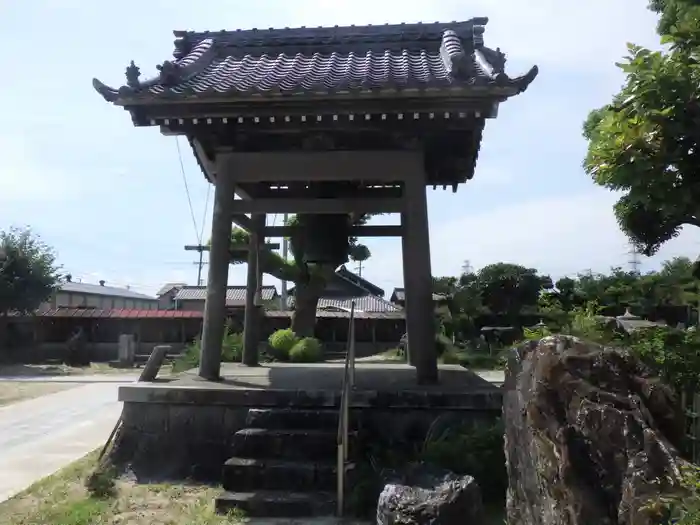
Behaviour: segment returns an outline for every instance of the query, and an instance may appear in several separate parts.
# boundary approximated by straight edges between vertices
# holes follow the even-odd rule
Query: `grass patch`
[[[46,395],[55,393],[75,387],[80,385],[73,384],[25,382],[4,381],[0,383],[0,406],[5,406],[17,402],[37,398]]]
[[[215,515],[213,500],[220,490],[214,487],[180,484],[149,484],[140,485],[126,479],[115,478],[108,472],[94,473],[98,452],[96,451],[55,474],[33,485],[23,492],[0,505],[0,525],[95,525],[118,524],[141,525],[217,525],[241,523],[243,517],[234,513],[228,516]],[[91,490],[86,489],[87,480]]]
[[[378,357],[385,361],[405,362],[406,358],[402,350],[398,348],[392,348],[378,354]]]

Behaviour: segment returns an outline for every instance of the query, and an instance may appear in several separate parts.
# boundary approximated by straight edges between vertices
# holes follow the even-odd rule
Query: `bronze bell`
[[[301,219],[304,251],[303,261],[308,264],[328,264],[339,265],[347,262],[349,246],[350,224],[348,215],[307,215]]]

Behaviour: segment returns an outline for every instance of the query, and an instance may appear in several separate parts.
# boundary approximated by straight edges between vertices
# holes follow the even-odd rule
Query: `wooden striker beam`
[[[363,226],[354,226],[351,230],[351,235],[357,237],[397,237],[402,235],[402,227],[399,225],[365,225]],[[287,226],[267,226],[264,230],[264,237],[284,237],[290,235],[291,231],[291,228]]]

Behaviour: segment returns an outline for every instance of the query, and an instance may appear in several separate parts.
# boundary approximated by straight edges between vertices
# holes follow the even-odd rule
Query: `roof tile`
[[[204,95],[237,95],[352,92],[382,89],[399,90],[406,89],[449,88],[455,86],[492,85],[514,89],[513,94],[524,90],[538,73],[535,67],[525,76],[511,79],[502,71],[506,60],[501,52],[484,47],[482,35],[486,19],[476,19],[467,22],[353,27],[285,30],[189,33],[176,32],[176,61],[162,64],[158,78],[139,83],[137,66],[128,67],[128,85],[115,90],[94,79],[93,86],[108,101],[157,98],[200,97]]]
[[[206,286],[186,286],[181,288],[174,297],[174,301],[201,301],[206,299]],[[245,306],[246,286],[229,286],[227,290],[226,299],[226,305],[230,307],[233,306]],[[262,301],[271,301],[278,295],[275,286],[262,286]]]
[[[368,295],[363,297],[341,298],[323,298],[319,299],[317,307],[317,312],[327,309],[337,309],[350,311],[353,300],[355,303],[355,311],[376,313],[399,312],[404,311],[401,307],[390,302],[380,297]],[[288,308],[292,309],[294,306],[294,295],[288,298]]]

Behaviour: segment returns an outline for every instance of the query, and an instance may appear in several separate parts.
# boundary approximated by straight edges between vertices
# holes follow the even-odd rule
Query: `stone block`
[[[225,443],[227,438],[224,422],[225,408],[220,406],[171,405],[169,407],[169,431],[186,439],[193,442],[209,441]]]
[[[130,428],[142,433],[161,434],[169,432],[169,406],[165,404],[153,403],[123,403],[122,424],[125,428]]]

